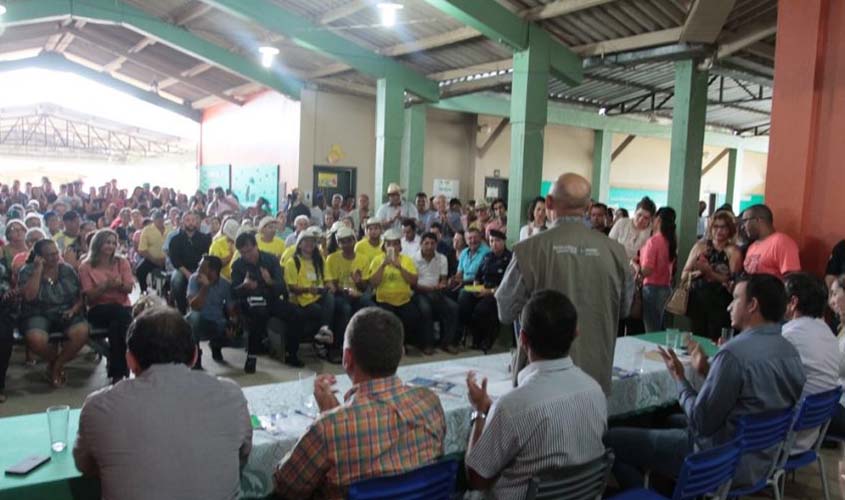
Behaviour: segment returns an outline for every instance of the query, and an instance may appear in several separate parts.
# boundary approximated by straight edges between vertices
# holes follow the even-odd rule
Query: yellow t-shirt
[[[281,259],[282,256],[286,249],[285,242],[276,236],[269,242],[264,241],[260,236],[257,239],[257,245],[259,250],[273,255],[277,258]]]
[[[357,252],[352,260],[344,259],[342,250],[338,250],[328,256],[326,262],[325,277],[326,281],[337,281],[340,288],[356,288],[351,275],[356,271],[361,271],[362,278],[366,278],[369,268],[370,259]]]
[[[232,264],[236,259],[237,256],[230,253],[228,238],[225,236],[220,236],[214,239],[209,249],[209,255],[215,256],[225,260],[227,258],[232,254],[232,258],[228,264],[224,265],[221,271],[221,276],[228,280],[231,280],[231,274]]]
[[[285,248],[281,256],[280,263],[283,268],[284,268],[288,261],[292,258],[294,254],[296,249],[296,245],[292,245],[292,246]]]
[[[309,259],[300,259],[300,267],[297,271],[295,259],[291,258],[286,263],[284,269],[285,282],[289,285],[300,287],[320,287],[324,286],[323,281],[317,274],[312,261]],[[320,295],[308,293],[302,294],[291,294],[291,301],[294,303],[304,307],[316,302],[320,299]]]
[[[163,250],[163,246],[169,231],[166,230],[162,233],[154,224],[150,224],[141,231],[138,250],[148,252],[154,259],[164,259],[165,255]]]
[[[410,301],[413,293],[409,284],[405,280],[399,270],[392,266],[388,266],[384,268],[382,280],[376,289],[376,301],[383,302],[395,306],[402,306]],[[400,267],[413,274],[417,274],[417,269],[412,259],[405,255],[399,254]],[[378,269],[387,256],[382,255],[372,260],[367,276],[368,280]]]
[[[376,248],[369,243],[369,239],[365,237],[365,238],[355,244],[355,250],[356,254],[362,255],[371,261],[377,257],[385,255],[382,245],[381,240]]]

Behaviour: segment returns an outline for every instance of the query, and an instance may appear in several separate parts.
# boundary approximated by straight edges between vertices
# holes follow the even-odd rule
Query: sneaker
[[[306,365],[295,355],[286,355],[285,359],[285,363],[289,366],[297,368],[301,368]]]
[[[256,372],[257,360],[256,356],[248,355],[244,367],[245,373],[249,374],[253,374]]]
[[[316,334],[315,333],[314,340],[317,342],[324,344],[332,344],[334,340],[334,335],[332,331],[326,326],[322,326]]]
[[[222,348],[218,346],[211,346],[212,355],[212,359],[216,362],[223,362],[224,360],[223,356],[222,355]]]

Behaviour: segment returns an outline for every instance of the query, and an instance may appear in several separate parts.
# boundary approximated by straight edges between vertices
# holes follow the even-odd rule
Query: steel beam
[[[212,64],[241,77],[252,80],[294,98],[298,98],[303,84],[296,79],[273,71],[266,71],[255,62],[232,53],[226,49],[199,37],[184,29],[165,22],[147,13],[120,0],[21,0],[7,5],[8,10],[3,19],[4,24],[31,24],[72,18],[78,21],[95,22],[119,25],[167,45],[202,61]]]
[[[201,121],[202,113],[186,105],[180,105],[168,99],[159,96],[150,90],[144,90],[123,81],[117,79],[109,75],[70,61],[58,54],[44,53],[38,57],[11,61],[0,62],[0,72],[33,67],[72,73],[125,93],[142,100],[186,117],[197,122]]]
[[[373,195],[378,200],[386,199],[386,188],[392,182],[401,183],[401,172],[402,146],[404,123],[404,90],[401,82],[388,79],[379,79],[377,83],[376,108],[376,158],[374,179],[375,183]]]
[[[387,78],[401,83],[404,89],[428,101],[436,102],[439,98],[439,92],[437,84],[407,67],[389,58],[372,52],[330,31],[320,28],[305,18],[295,14],[267,0],[201,0],[235,17],[257,24],[270,31],[285,36],[298,45],[333,58],[346,64],[365,74],[378,79]]]
[[[511,128],[511,152],[508,197],[508,205],[510,209],[507,225],[508,240],[512,243],[518,241],[521,224],[527,217],[527,204],[540,190],[542,178],[544,143],[544,133],[548,116],[548,95],[549,67],[548,62],[551,51],[558,50],[551,42],[544,31],[545,37],[535,37],[535,33],[543,29],[533,24],[530,28],[532,41],[529,48],[514,54],[514,76],[512,85],[510,114]]]
[[[729,203],[738,213],[739,205],[741,198],[741,190],[737,190],[737,173],[742,170],[744,158],[744,150],[741,148],[732,148],[729,150],[728,169],[725,203]]]
[[[696,0],[690,8],[679,39],[683,42],[715,43],[737,0]]]
[[[707,105],[708,73],[698,69],[698,62],[693,60],[675,62],[675,104],[673,110],[668,197],[668,205],[674,208],[677,214],[678,240],[678,256],[683,259],[689,253],[697,239],[698,204],[701,183],[702,159],[705,131],[705,118]]]
[[[416,193],[424,191],[423,186],[425,140],[426,132],[426,104],[416,104],[404,109],[404,134],[402,147],[401,185],[406,187],[409,198]]]
[[[612,160],[612,146],[613,132],[606,130],[594,130],[594,139],[592,181],[592,193],[591,197],[595,200],[606,203],[609,201],[610,181],[610,175]]]
[[[430,4],[446,14],[479,31],[488,38],[506,45],[516,51],[523,51],[528,49],[534,38],[545,37],[544,43],[549,44],[554,49],[547,52],[548,64],[555,77],[570,85],[577,85],[583,80],[583,74],[580,58],[566,46],[556,40],[552,40],[548,32],[544,30],[530,30],[534,25],[508,10],[497,2],[480,2],[476,0],[425,0]]]

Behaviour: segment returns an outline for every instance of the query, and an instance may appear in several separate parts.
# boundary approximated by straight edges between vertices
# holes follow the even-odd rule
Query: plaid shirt
[[[432,462],[442,455],[446,429],[445,416],[438,397],[428,389],[408,387],[396,376],[375,379],[355,386],[346,394],[344,404],[321,415],[275,470],[275,492],[283,498],[302,499],[311,497],[334,499],[341,499],[350,484],[361,479],[398,474]]]

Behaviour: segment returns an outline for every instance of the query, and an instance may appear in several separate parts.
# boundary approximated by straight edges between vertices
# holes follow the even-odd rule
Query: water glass
[[[633,354],[631,371],[635,373],[639,374],[643,373],[643,364],[645,356],[646,350],[645,345],[640,347],[636,348]]]
[[[732,339],[734,335],[734,331],[733,328],[722,328],[721,331],[721,339],[722,343],[725,343]]]
[[[51,448],[54,452],[61,452],[65,450],[67,446],[68,437],[69,405],[50,406],[46,411],[50,438]]]
[[[689,345],[692,340],[692,332],[683,332],[679,335],[680,339],[680,344],[679,348],[685,352],[689,350]]]
[[[299,397],[301,405],[310,415],[316,406],[316,402],[313,396],[314,386],[316,376],[315,372],[307,371],[298,372]]]
[[[666,347],[677,350],[680,334],[679,330],[673,329],[667,329],[666,334]]]

